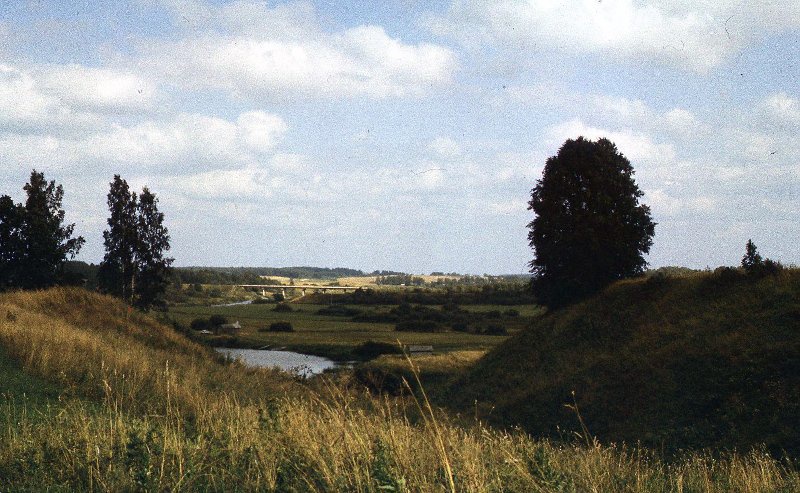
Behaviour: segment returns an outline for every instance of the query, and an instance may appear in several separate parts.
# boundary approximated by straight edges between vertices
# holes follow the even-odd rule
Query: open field
[[[328,305],[290,304],[295,311],[288,313],[280,313],[273,311],[275,304],[252,304],[254,305],[173,307],[169,311],[169,316],[188,327],[192,320],[218,314],[225,316],[232,322],[239,321],[242,326],[236,345],[240,347],[281,347],[306,353],[329,357],[338,360],[353,360],[351,350],[366,341],[371,341],[417,345],[432,345],[437,353],[461,350],[487,351],[505,340],[506,336],[481,335],[450,331],[435,333],[394,331],[394,323],[354,322],[344,317],[321,315],[316,312]],[[521,329],[537,311],[530,306],[506,307],[480,305],[474,307],[474,312],[485,312],[494,309],[518,309],[520,316],[505,322],[511,334]],[[293,324],[294,332],[285,333],[259,332],[258,328],[264,328],[277,321],[287,321]],[[369,308],[379,312],[389,311],[389,306],[374,306]]]

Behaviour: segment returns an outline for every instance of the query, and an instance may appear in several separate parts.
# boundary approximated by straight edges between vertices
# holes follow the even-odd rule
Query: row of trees
[[[27,197],[24,204],[17,204],[7,195],[0,197],[0,290],[19,289],[40,289],[55,285],[76,283],[65,270],[66,262],[75,257],[85,242],[82,236],[73,237],[75,224],[64,224],[65,212],[62,208],[63,187],[45,179],[44,174],[33,170],[28,183],[23,188]],[[156,196],[145,187],[139,195],[131,191],[126,181],[117,174],[110,185],[108,197],[109,210],[108,229],[103,234],[106,253],[98,271],[98,283],[101,291],[120,297],[130,304],[145,309],[163,305],[163,295],[169,280],[172,259],[164,255],[170,248],[168,231],[164,224],[164,215],[158,209]]]
[[[0,290],[19,289],[40,289],[69,281],[64,271],[65,262],[77,254],[85,241],[81,236],[73,237],[74,224],[64,224],[65,213],[62,208],[63,188],[52,181],[47,181],[42,173],[32,170],[28,183],[23,188],[26,194],[25,203],[16,203],[7,195],[0,197]]]

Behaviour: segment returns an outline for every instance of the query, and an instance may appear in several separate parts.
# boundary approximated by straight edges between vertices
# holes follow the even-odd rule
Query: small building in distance
[[[240,321],[236,321],[235,323],[229,323],[220,325],[215,328],[215,334],[228,334],[230,335],[235,334],[241,329]]]

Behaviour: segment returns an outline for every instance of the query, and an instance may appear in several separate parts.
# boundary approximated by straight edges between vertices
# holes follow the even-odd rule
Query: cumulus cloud
[[[450,82],[457,65],[456,56],[450,49],[430,43],[408,44],[387,34],[381,26],[362,25],[334,33],[323,32],[314,18],[313,8],[305,3],[269,8],[264,3],[244,1],[218,6],[182,0],[177,7],[187,10],[200,28],[185,32],[175,41],[154,41],[140,47],[139,63],[160,78],[181,87],[222,89],[240,97],[258,100],[268,100],[289,95],[328,98],[350,97],[363,95],[376,98],[395,96],[419,96]],[[178,25],[187,14],[181,14]]]
[[[771,117],[781,123],[800,124],[800,100],[789,95],[785,92],[779,92],[768,97],[765,102],[765,106]]]
[[[77,171],[102,173],[106,170],[125,169],[154,175],[195,173],[202,170],[227,169],[270,161],[272,150],[288,127],[279,116],[257,111],[243,113],[235,122],[205,115],[181,113],[165,120],[150,120],[126,126],[117,123],[77,137],[58,137],[50,135],[21,135],[13,133],[0,134],[0,159],[14,168],[42,162],[52,167]]]
[[[446,158],[457,158],[462,152],[461,146],[454,140],[448,137],[438,137],[427,145],[427,149],[437,157]]]
[[[492,2],[477,0],[454,0],[445,16],[430,15],[426,23],[434,33],[457,38],[467,46],[479,46],[486,42],[532,51],[550,50],[575,54],[594,53],[617,58],[656,60],[700,73],[707,73],[753,39],[800,26],[800,8],[795,0],[782,0],[771,2],[741,2],[730,0],[711,2],[608,0],[568,0],[546,1],[503,0]]]

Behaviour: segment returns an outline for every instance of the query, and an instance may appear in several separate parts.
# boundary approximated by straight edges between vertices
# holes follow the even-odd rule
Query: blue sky
[[[13,0],[0,5],[0,192],[19,199],[31,167],[64,185],[67,220],[88,240],[79,258],[93,262],[102,260],[108,183],[118,173],[138,189],[146,185],[158,195],[172,238],[177,265],[309,265],[401,270],[409,272],[524,273],[533,254],[527,243],[527,200],[545,162],[568,137],[610,138],[633,163],[638,183],[658,225],[649,263],[698,267],[738,264],[750,237],[765,256],[796,265],[800,256],[800,185],[800,86],[800,5],[795,0],[755,1],[617,0],[317,2],[154,0],[58,2]]]

